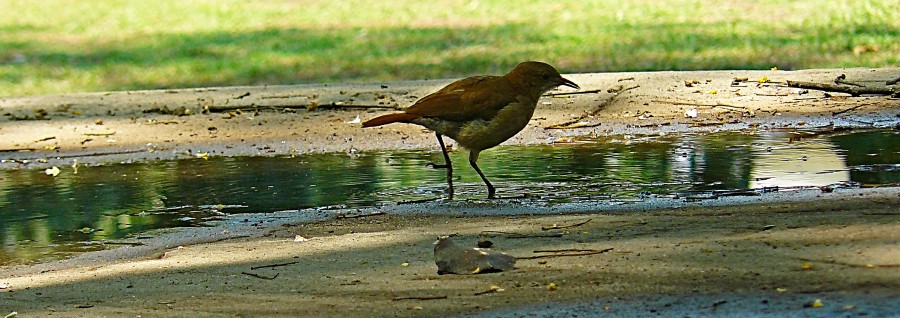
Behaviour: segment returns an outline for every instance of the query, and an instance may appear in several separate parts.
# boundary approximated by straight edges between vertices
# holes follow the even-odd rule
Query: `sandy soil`
[[[4,274],[0,281],[7,286],[0,294],[3,310],[15,310],[26,316],[97,317],[103,316],[188,317],[241,316],[335,316],[443,316],[474,312],[486,316],[501,316],[508,310],[536,305],[573,306],[589,300],[595,305],[581,310],[596,315],[641,316],[677,310],[692,316],[722,314],[737,315],[796,312],[811,316],[855,315],[888,316],[900,309],[900,236],[900,198],[896,189],[865,190],[850,190],[816,195],[817,201],[730,206],[694,206],[643,211],[558,215],[490,216],[395,215],[391,213],[302,224],[285,224],[263,232],[263,236],[172,248],[148,258],[117,260],[39,270],[20,268]],[[521,258],[513,271],[474,275],[437,275],[431,245],[437,236],[454,233],[459,244],[473,244],[478,240],[491,240],[495,248]],[[609,250],[604,253],[579,256],[559,256],[570,252],[536,252],[540,250]],[[821,308],[808,307],[818,298]],[[310,240],[296,243],[296,235]],[[554,226],[566,228],[542,230]]]
[[[442,316],[473,313],[488,316],[541,314],[559,310],[586,315],[733,315],[758,314],[816,316],[888,316],[900,312],[900,189],[884,188],[815,193],[800,200],[771,202],[762,199],[733,205],[707,203],[625,207],[615,210],[551,207],[540,210],[514,200],[419,204],[418,209],[436,212],[474,205],[486,213],[439,215],[372,209],[385,214],[307,223],[285,221],[258,226],[237,224],[181,233],[182,238],[206,231],[202,244],[158,243],[151,248],[126,248],[89,255],[74,260],[0,269],[0,316],[16,310],[22,316],[88,317],[349,316]],[[249,87],[106,93],[0,99],[1,169],[26,169],[58,165],[65,169],[74,159],[83,164],[187,157],[202,153],[213,155],[257,155],[434,147],[433,135],[413,126],[396,125],[363,130],[352,120],[358,115],[365,119],[407,104],[449,81],[431,81],[366,85]],[[842,72],[852,81],[875,87],[900,73],[900,69],[849,70],[621,73],[566,75],[590,92],[545,98],[529,128],[508,143],[549,143],[607,134],[652,134],[691,131],[800,128],[826,131],[846,127],[892,127],[900,122],[900,100],[886,96],[860,96],[785,87],[787,79],[829,83]],[[470,244],[487,237],[497,249],[522,258],[513,271],[476,275],[436,275],[431,244],[437,236],[458,233],[457,243]],[[554,254],[535,250],[610,249],[605,253],[577,256],[539,256]],[[542,227],[587,222],[574,227],[544,231]],[[484,231],[506,232],[488,238]],[[524,238],[511,238],[509,233],[527,234]],[[295,234],[310,240],[295,243]],[[696,108],[697,118],[684,115]]]

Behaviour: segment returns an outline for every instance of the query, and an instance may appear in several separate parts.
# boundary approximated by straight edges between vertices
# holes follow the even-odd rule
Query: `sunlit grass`
[[[513,1],[266,1],[22,1],[0,0],[0,96],[96,91],[186,87],[450,78],[482,73],[502,73],[520,61],[532,59],[550,62],[566,72],[732,69],[794,69],[842,67],[880,67],[900,65],[900,0],[868,1],[768,0],[732,1],[573,1],[551,2]]]

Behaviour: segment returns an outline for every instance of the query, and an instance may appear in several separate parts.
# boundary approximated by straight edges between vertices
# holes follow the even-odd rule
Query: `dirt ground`
[[[725,205],[692,204],[678,207],[574,213],[563,209],[537,216],[514,200],[488,203],[496,212],[525,211],[520,215],[445,215],[384,213],[371,216],[263,227],[248,237],[229,227],[214,228],[223,238],[190,245],[163,245],[134,254],[95,254],[115,255],[0,269],[0,315],[71,317],[370,316],[449,316],[453,315],[512,316],[542,315],[531,306],[561,310],[565,306],[581,306],[580,316],[713,315],[892,316],[900,310],[900,189],[836,190],[799,201]],[[220,88],[5,98],[0,101],[0,169],[30,169],[56,165],[65,171],[75,158],[81,164],[191,157],[199,154],[236,156],[435,147],[432,134],[414,126],[398,125],[362,130],[354,120],[358,114],[363,120],[406,105],[449,81],[403,83]],[[717,130],[801,128],[815,130],[896,126],[900,120],[900,99],[882,95],[857,95],[787,87],[786,80],[831,83],[840,74],[861,85],[884,88],[884,82],[900,75],[900,69],[851,69],[843,70],[619,73],[565,75],[583,87],[580,93],[547,97],[529,127],[508,144],[550,143],[608,134],[653,134]],[[494,248],[521,258],[512,271],[474,275],[437,275],[431,245],[438,236],[456,233],[459,244],[471,245],[480,239],[492,240]],[[424,207],[439,211],[445,208],[439,203]],[[567,256],[559,254],[593,252],[589,255]],[[294,241],[298,234],[310,240]]]
[[[468,313],[499,317],[506,310],[539,304],[568,305],[586,301],[600,302],[589,311],[604,316],[644,316],[679,309],[693,316],[735,313],[742,315],[799,311],[809,316],[866,315],[881,317],[898,311],[900,283],[900,197],[895,189],[820,194],[818,201],[718,207],[690,207],[642,212],[472,217],[387,214],[281,226],[257,238],[244,238],[172,248],[153,256],[30,272],[29,267],[3,273],[2,309],[28,316],[81,317],[184,317],[253,316],[262,317],[445,316]],[[492,240],[494,248],[519,257],[516,269],[506,272],[471,275],[437,275],[431,248],[436,236],[456,233],[459,244],[473,245],[478,240]],[[684,299],[706,297],[708,302],[683,308],[673,302],[648,305],[642,298],[662,296]],[[605,252],[579,256],[560,256],[611,249]],[[299,234],[309,241],[294,241]],[[811,305],[819,298],[822,308]],[[751,305],[740,303],[753,298]]]

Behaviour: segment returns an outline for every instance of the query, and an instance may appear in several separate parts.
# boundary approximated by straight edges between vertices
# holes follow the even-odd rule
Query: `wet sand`
[[[94,317],[103,316],[203,317],[226,316],[448,316],[467,313],[488,316],[540,315],[558,310],[589,315],[710,315],[889,316],[900,311],[900,217],[900,188],[791,192],[729,201],[684,202],[676,200],[621,206],[583,204],[543,206],[520,200],[434,202],[356,210],[315,210],[282,214],[237,216],[217,227],[163,234],[141,246],[87,254],[72,260],[3,268],[0,277],[0,314],[17,311],[22,316]],[[75,158],[81,165],[206,155],[270,155],[332,151],[345,152],[405,148],[434,148],[433,135],[417,127],[397,125],[363,131],[351,120],[376,116],[394,104],[402,106],[448,81],[364,85],[225,88],[10,98],[0,100],[0,108],[6,116],[0,127],[3,169],[27,169],[59,165],[64,173]],[[740,129],[796,129],[825,130],[860,127],[894,127],[900,120],[900,101],[884,96],[849,97],[845,94],[796,89],[752,79],[829,81],[841,73],[870,85],[896,76],[900,69],[852,70],[582,74],[568,76],[593,93],[547,97],[528,129],[509,143],[553,143],[606,134],[647,134]],[[522,258],[513,271],[475,275],[436,275],[431,245],[437,236],[456,233],[462,245],[489,238],[497,249]],[[577,256],[558,256],[568,249],[603,251],[607,252]],[[301,222],[307,211],[325,221]],[[344,108],[350,103],[380,108]],[[690,109],[698,109],[698,117],[684,116]],[[735,76],[752,80],[733,85]],[[310,240],[295,243],[296,234]]]

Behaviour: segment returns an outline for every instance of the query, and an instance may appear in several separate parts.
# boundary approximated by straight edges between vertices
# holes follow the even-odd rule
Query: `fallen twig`
[[[279,273],[277,273],[273,276],[270,277],[250,272],[241,272],[241,274],[242,274],[258,278],[268,280],[273,280],[278,277]]]
[[[561,237],[564,233],[550,233],[528,234],[516,233],[512,232],[494,231],[482,231],[480,235],[483,236],[493,237],[498,236],[502,236],[508,238],[530,238],[553,237]]]
[[[255,266],[251,267],[251,270],[255,270],[265,268],[270,268],[286,266],[295,264],[300,263],[297,261],[290,261],[292,262],[279,263],[275,264],[265,265]]]
[[[396,204],[415,204],[429,202],[442,200],[445,198],[439,197],[434,197],[436,198],[419,199],[413,200],[400,201]]]
[[[595,249],[554,249],[550,250],[533,250],[533,253],[554,253],[573,252],[591,252],[598,251]]]
[[[235,106],[217,105],[204,107],[204,112],[215,113],[226,113],[232,111],[242,111],[257,110],[261,108],[266,108],[274,110],[303,109],[309,110],[333,108],[383,108],[397,110],[401,108],[396,105],[355,104],[348,104],[338,103],[322,104],[312,103],[310,104],[298,104],[276,105],[241,105]]]
[[[896,268],[900,267],[900,264],[862,264],[846,262],[834,260],[823,260],[810,258],[800,257],[796,258],[800,260],[806,262],[812,262],[828,264],[847,266],[847,267],[866,268],[872,269],[879,268]]]
[[[891,95],[900,92],[900,90],[883,87],[853,87],[843,86],[827,83],[806,82],[800,81],[787,81],[787,85],[790,87],[810,89],[832,92],[837,92],[850,94],[852,96],[856,97],[864,94],[881,95]]]
[[[833,112],[832,113],[833,116],[849,112],[866,106],[870,106],[867,104],[862,104],[864,105],[859,105],[842,110]]]
[[[275,95],[263,96],[259,98],[262,99],[279,99],[286,98],[303,97],[307,97],[308,99],[308,96],[303,94],[293,94],[289,95]]]
[[[592,90],[579,91],[571,92],[553,93],[549,93],[542,95],[544,96],[551,97],[560,96],[573,95],[586,94],[599,93],[603,91],[603,89],[596,89]]]
[[[716,107],[729,108],[733,110],[737,110],[744,111],[748,110],[748,108],[743,106],[739,106],[726,104],[719,102],[715,104],[705,104],[690,102],[673,101],[665,100],[652,100],[652,102],[665,103],[675,105],[685,105],[703,107],[709,107],[714,108]]]
[[[857,83],[851,82],[846,80],[846,75],[842,74],[838,76],[832,81],[836,84],[842,84],[854,86],[859,87],[865,87],[865,85],[862,85]]]
[[[613,94],[610,98],[604,101],[594,109],[591,113],[583,115],[573,120],[560,124],[544,127],[544,129],[568,129],[583,128],[596,127],[601,125],[601,123],[590,123],[584,122],[585,118],[596,115],[615,100],[619,93],[639,87],[639,84],[634,86],[622,89],[615,89],[611,88],[606,91]],[[585,92],[594,92],[599,90],[593,90]]]
[[[473,295],[477,296],[494,293],[501,291],[501,289],[496,287],[483,291],[474,293]]]
[[[541,229],[545,231],[549,230],[558,229],[564,229],[577,227],[586,224],[592,220],[593,219],[587,219],[585,221],[570,225],[566,225],[562,226],[558,225],[554,225],[547,227],[542,227]]]
[[[117,133],[115,132],[108,132],[104,133],[83,133],[83,135],[88,136],[109,136],[114,135]]]
[[[374,212],[366,214],[350,215],[340,214],[336,215],[335,219],[344,219],[359,218],[375,216],[381,215],[385,215],[387,213],[383,211],[377,211],[379,212]]]
[[[592,250],[588,252],[566,253],[543,255],[526,256],[522,257],[516,257],[517,260],[522,259],[522,260],[529,259],[552,258],[557,257],[561,257],[584,256],[605,253],[614,249],[612,248],[608,248],[601,250]]]
[[[601,125],[601,123],[587,123],[582,121],[578,121],[573,123],[572,122],[544,127],[544,129],[568,129],[585,128],[596,127]]]
[[[0,153],[7,152],[19,152],[30,151],[34,151],[37,149],[33,148],[7,148],[5,149],[0,149]]]
[[[383,108],[395,110],[399,110],[403,108],[398,105],[391,105],[369,104],[350,104],[334,103],[329,104],[322,104],[314,107],[311,109],[324,108]]]
[[[411,300],[429,300],[446,299],[449,297],[445,295],[443,296],[418,296],[400,297],[396,297],[392,298],[392,301]]]

